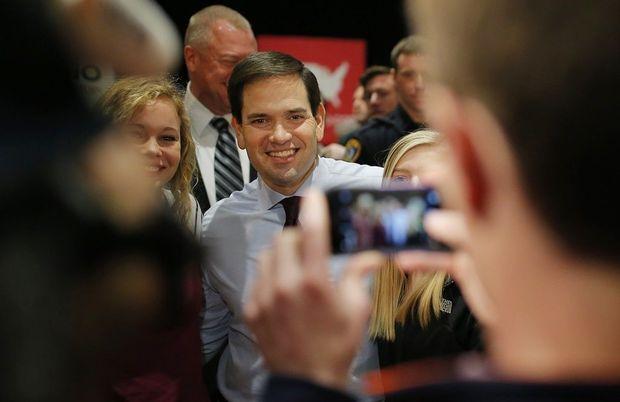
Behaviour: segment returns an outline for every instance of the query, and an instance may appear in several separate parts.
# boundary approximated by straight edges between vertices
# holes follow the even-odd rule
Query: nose
[[[144,155],[151,156],[161,156],[162,152],[160,147],[157,141],[157,138],[153,137],[147,140],[144,144],[142,148],[142,152]]]
[[[292,136],[285,128],[281,123],[276,123],[273,132],[271,136],[271,141],[278,144],[283,144],[291,140]]]
[[[422,183],[420,179],[419,176],[415,175],[411,177],[411,182],[414,188],[415,187],[419,187],[423,184]]]
[[[424,79],[422,75],[423,74],[418,74],[416,78],[416,89],[420,90],[424,89]]]
[[[377,92],[373,92],[370,97],[369,103],[372,105],[373,105],[377,104],[379,100],[379,96]]]

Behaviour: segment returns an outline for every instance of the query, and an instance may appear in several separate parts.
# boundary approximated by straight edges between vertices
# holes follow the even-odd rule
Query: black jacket
[[[448,280],[444,286],[442,298],[442,309],[440,316],[432,319],[427,327],[423,329],[417,319],[417,315],[412,315],[405,324],[396,326],[396,339],[392,341],[377,339],[380,367],[386,367],[392,365],[425,358],[434,358],[458,354],[468,351],[482,349],[480,328],[461,295],[459,288],[452,280]]]
[[[378,166],[383,166],[386,157],[389,150],[394,143],[403,136],[424,127],[421,124],[414,122],[399,105],[394,111],[384,117],[373,118],[364,126],[343,138],[341,142],[346,148],[344,160],[364,164]]]

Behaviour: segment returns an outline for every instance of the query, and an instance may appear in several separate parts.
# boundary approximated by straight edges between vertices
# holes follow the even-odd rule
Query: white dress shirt
[[[205,293],[205,311],[201,333],[205,359],[209,361],[228,338],[228,343],[219,362],[217,378],[220,391],[229,402],[258,400],[267,374],[253,336],[243,320],[243,306],[255,274],[257,259],[260,253],[271,246],[275,235],[282,231],[285,220],[284,207],[278,202],[287,197],[271,189],[261,180],[260,174],[258,179],[244,186],[242,191],[233,193],[229,198],[221,200],[207,211],[203,217],[202,244],[204,248],[203,277]],[[367,187],[380,188],[384,169],[325,158],[319,158],[319,162],[311,175],[294,195],[301,195],[312,186],[320,189]],[[300,225],[305,224],[301,215]]]
[[[190,88],[191,82],[187,86],[184,103],[191,121],[191,132],[195,146],[197,163],[201,173],[209,202],[212,207],[216,202],[215,176],[214,169],[215,148],[219,134],[215,128],[208,123],[215,117],[221,117],[227,120],[229,124],[229,130],[236,140],[234,128],[230,125],[232,117],[231,114],[221,116],[217,116],[213,113],[196,98],[191,92]],[[246,151],[238,148],[239,155],[244,183],[248,183],[250,176],[250,163]]]

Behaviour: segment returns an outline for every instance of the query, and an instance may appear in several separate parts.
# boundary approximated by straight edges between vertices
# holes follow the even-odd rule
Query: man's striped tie
[[[234,138],[228,128],[228,122],[223,118],[213,118],[210,123],[219,132],[215,150],[214,167],[215,177],[216,199],[219,200],[223,198],[227,198],[233,191],[241,190],[243,187],[243,179],[240,161],[237,146]]]

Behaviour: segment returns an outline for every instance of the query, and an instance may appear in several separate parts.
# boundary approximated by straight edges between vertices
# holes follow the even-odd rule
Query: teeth
[[[160,170],[160,168],[156,166],[150,166],[145,169],[149,172],[156,172]]]
[[[279,151],[274,151],[269,153],[270,156],[277,157],[286,157],[291,156],[295,154],[295,150],[293,149],[289,149],[291,150]]]

